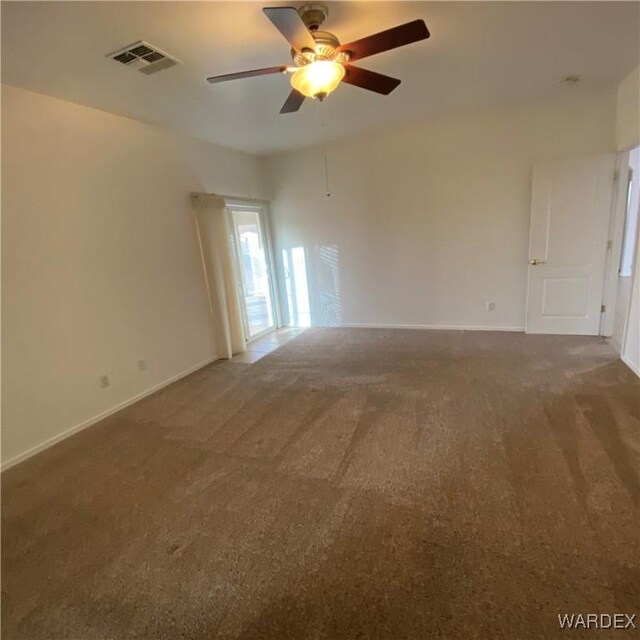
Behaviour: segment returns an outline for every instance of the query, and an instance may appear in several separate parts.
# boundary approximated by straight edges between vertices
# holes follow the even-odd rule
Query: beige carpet
[[[317,329],[309,331],[254,364],[216,363],[6,472],[3,477],[2,550],[2,639],[328,639],[526,639],[639,637],[630,631],[559,631],[557,613],[639,613],[639,477],[640,383],[601,339],[497,333]]]

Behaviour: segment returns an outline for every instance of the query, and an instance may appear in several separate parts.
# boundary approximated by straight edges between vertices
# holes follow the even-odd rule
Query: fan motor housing
[[[348,61],[348,53],[336,51],[341,43],[335,35],[327,31],[315,31],[311,33],[316,45],[314,53],[306,50],[302,52],[291,51],[292,59],[297,66],[301,66],[312,63],[316,60],[329,60],[344,63]]]
[[[326,5],[320,4],[307,4],[299,8],[298,12],[305,25],[310,32],[315,42],[315,51],[304,50],[299,53],[292,48],[291,53],[293,62],[299,67],[309,64],[317,60],[327,60],[339,62],[345,64],[348,60],[350,55],[346,52],[341,52],[337,51],[340,45],[340,41],[333,33],[319,29],[322,25],[328,16],[328,9]]]

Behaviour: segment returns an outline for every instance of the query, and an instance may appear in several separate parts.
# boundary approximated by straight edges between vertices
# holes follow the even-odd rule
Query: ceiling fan
[[[423,20],[419,19],[343,45],[333,33],[319,30],[329,14],[327,6],[319,4],[310,4],[297,9],[293,7],[267,7],[262,10],[292,47],[291,53],[293,65],[288,64],[206,78],[212,84],[231,80],[278,73],[291,73],[292,90],[279,113],[289,113],[298,111],[306,97],[322,100],[338,87],[341,81],[387,96],[400,84],[400,80],[355,66],[350,63],[370,56],[428,38],[430,34]]]

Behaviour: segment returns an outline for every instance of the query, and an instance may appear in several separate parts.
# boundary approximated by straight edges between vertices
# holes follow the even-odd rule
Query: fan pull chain
[[[325,179],[326,197],[331,197],[331,196],[328,167],[328,162],[327,147],[325,143],[324,150],[324,161],[325,175]]]

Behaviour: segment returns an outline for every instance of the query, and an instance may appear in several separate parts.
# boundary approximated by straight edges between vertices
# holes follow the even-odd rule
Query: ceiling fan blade
[[[280,111],[281,114],[295,112],[299,110],[305,98],[303,94],[294,89],[292,89],[291,93],[290,93],[282,107]]]
[[[345,65],[345,75],[342,81],[380,94],[387,95],[393,91],[401,82],[401,80],[365,69],[351,65]]]
[[[408,23],[383,31],[350,43],[342,45],[337,50],[350,53],[350,60],[357,60],[389,50],[410,44],[414,42],[429,38],[430,34],[423,20],[419,19]]]
[[[297,10],[293,7],[267,7],[262,10],[269,19],[296,51],[300,52],[304,49],[309,49],[315,52],[315,42],[311,34],[302,20]]]
[[[214,76],[207,78],[207,81],[211,83],[217,83],[232,80],[278,73],[282,73],[286,71],[288,65],[281,65],[281,66],[258,69],[247,71]]]

